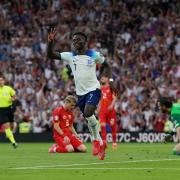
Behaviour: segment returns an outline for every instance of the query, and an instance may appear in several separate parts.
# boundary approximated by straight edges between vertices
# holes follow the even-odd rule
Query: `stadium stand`
[[[15,116],[17,124],[25,121],[31,124],[31,132],[37,132],[50,131],[52,123],[51,110],[58,105],[62,104],[62,101],[67,94],[74,94],[74,89],[73,78],[70,70],[68,66],[63,66],[62,62],[58,61],[52,61],[46,57],[46,50],[47,34],[50,27],[56,27],[58,31],[57,38],[56,49],[62,51],[69,51],[71,48],[71,35],[77,31],[82,31],[88,34],[89,39],[88,44],[89,48],[97,49],[105,55],[107,61],[112,65],[113,73],[113,77],[118,88],[120,96],[116,104],[116,108],[118,116],[118,131],[124,130],[131,131],[155,131],[162,132],[167,118],[156,111],[156,102],[159,95],[169,96],[176,100],[180,99],[180,18],[179,14],[180,4],[179,0],[98,0],[24,0],[17,0],[15,1],[3,0],[0,3],[0,71],[4,73],[9,82],[16,89],[22,105],[18,107]],[[76,127],[78,132],[86,132],[87,128],[79,111],[76,111]]]

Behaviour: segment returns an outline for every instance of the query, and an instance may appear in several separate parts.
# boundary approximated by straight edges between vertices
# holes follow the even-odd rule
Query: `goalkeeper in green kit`
[[[160,98],[159,98],[158,102],[158,106],[160,110],[164,113],[169,113],[170,115],[170,119],[173,123],[175,126],[176,131],[178,139],[178,144],[174,147],[173,152],[174,155],[180,155],[180,103],[178,102],[179,103],[174,103],[166,97],[162,97]]]

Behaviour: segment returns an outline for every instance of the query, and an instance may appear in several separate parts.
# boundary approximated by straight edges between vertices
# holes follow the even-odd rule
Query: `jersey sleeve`
[[[96,52],[95,50],[94,54],[94,58],[96,63],[101,64],[105,61],[105,57],[99,52]]]
[[[59,110],[57,109],[55,109],[52,114],[53,118],[53,123],[55,123],[59,122],[60,119],[59,114]]]
[[[15,90],[13,88],[9,87],[9,92],[11,97],[15,96],[16,94]]]
[[[66,61],[68,63],[71,61],[73,56],[71,52],[63,52],[59,54],[61,60]]]

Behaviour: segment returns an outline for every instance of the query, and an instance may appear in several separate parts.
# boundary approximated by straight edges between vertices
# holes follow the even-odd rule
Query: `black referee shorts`
[[[15,109],[13,108],[15,108],[13,105],[8,107],[2,107],[4,108],[0,107],[0,125],[4,124],[5,123],[9,122],[11,122],[9,123],[14,122],[14,115]]]

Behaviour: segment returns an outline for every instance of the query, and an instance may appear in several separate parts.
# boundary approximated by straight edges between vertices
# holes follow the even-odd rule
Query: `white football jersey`
[[[85,55],[78,55],[74,52],[66,52],[60,53],[61,59],[67,62],[70,66],[74,76],[76,90],[76,94],[82,96],[80,95],[84,95],[91,91],[95,90],[98,88],[100,88],[100,84],[98,80],[97,81],[96,70],[96,64],[101,64],[103,63],[105,58],[98,52],[91,50],[87,50]]]

